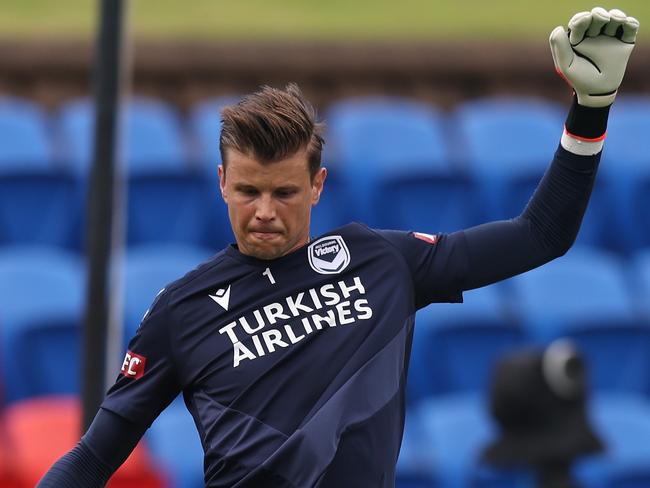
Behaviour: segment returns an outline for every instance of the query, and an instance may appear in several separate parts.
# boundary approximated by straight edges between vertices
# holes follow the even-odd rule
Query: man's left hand
[[[555,27],[550,36],[550,44],[556,70],[573,87],[580,105],[588,107],[604,107],[612,104],[624,75],[628,59],[635,44],[639,23],[634,17],[630,17],[620,10],[614,9],[607,11],[599,6],[588,12],[581,12],[573,16],[568,25],[568,32],[561,26]]]

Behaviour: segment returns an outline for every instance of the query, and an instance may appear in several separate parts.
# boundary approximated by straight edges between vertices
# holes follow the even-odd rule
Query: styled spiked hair
[[[258,91],[245,97],[237,104],[224,108],[221,112],[222,131],[220,137],[220,151],[224,168],[228,167],[226,153],[229,148],[253,158],[264,164],[273,163],[290,157],[298,151],[306,149],[310,175],[313,180],[321,164],[321,154],[324,141],[322,135],[324,124],[317,122],[314,108],[304,97],[297,84],[291,83],[283,90],[264,86]]]

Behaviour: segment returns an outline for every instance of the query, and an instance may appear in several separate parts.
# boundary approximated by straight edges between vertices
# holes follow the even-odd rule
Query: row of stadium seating
[[[316,234],[356,219],[375,227],[414,229],[430,232],[452,231],[489,220],[512,217],[520,213],[557,147],[566,110],[550,102],[527,98],[493,98],[463,102],[451,114],[417,101],[393,98],[344,99],[329,106],[323,115],[328,125],[323,160],[330,171],[324,196],[314,212],[313,230]],[[162,101],[135,97],[125,106],[121,154],[126,164],[128,243],[134,245],[156,242],[180,242],[218,249],[232,240],[226,210],[217,190],[216,166],[220,161],[218,142],[220,128],[219,109],[237,99],[229,98],[200,102],[184,117]],[[47,113],[29,101],[0,97],[0,245],[33,243],[82,249],[84,202],[92,153],[93,109],[89,99],[70,101],[54,113]],[[641,96],[618,100],[611,112],[609,132],[599,176],[578,242],[629,254],[650,244],[650,165],[650,142],[646,136],[650,123],[650,97]]]
[[[450,393],[486,390],[493,360],[505,351],[531,344],[543,344],[559,337],[571,337],[585,354],[590,369],[592,390],[630,392],[650,396],[650,249],[639,253],[629,265],[624,265],[618,256],[591,248],[574,247],[567,255],[542,267],[497,285],[465,292],[465,304],[434,304],[418,312],[409,379],[409,401],[414,404],[432,396]],[[83,262],[77,255],[53,248],[26,248],[0,250],[0,337],[5,403],[45,394],[74,393],[78,391],[79,340],[85,289],[85,272]],[[164,245],[132,248],[127,254],[124,270],[123,349],[134,334],[143,315],[160,289],[209,257],[210,250],[185,246]]]

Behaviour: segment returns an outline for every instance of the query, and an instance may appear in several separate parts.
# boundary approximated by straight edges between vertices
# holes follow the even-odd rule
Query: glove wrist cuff
[[[608,116],[611,105],[603,107],[587,107],[579,104],[575,93],[573,97],[573,102],[568,114],[565,125],[565,130],[568,135],[582,141],[591,142],[602,141],[606,135]]]

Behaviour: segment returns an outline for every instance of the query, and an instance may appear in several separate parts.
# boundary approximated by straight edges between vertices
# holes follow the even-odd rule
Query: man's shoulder
[[[228,261],[224,249],[208,259],[198,264],[193,268],[189,270],[182,276],[171,282],[163,289],[162,294],[167,295],[169,303],[174,303],[186,296],[194,293],[200,289],[204,289],[214,287],[215,283],[218,284],[219,276],[227,265]]]
[[[350,237],[359,236],[371,237],[376,234],[374,230],[364,223],[354,221],[330,230],[315,237],[312,241],[315,241],[319,239],[334,235],[338,235]]]
[[[317,240],[332,235],[339,235],[352,238],[357,237],[363,239],[376,240],[387,245],[391,239],[389,238],[396,236],[407,236],[429,235],[410,231],[374,228],[364,223],[355,221],[327,232],[313,240]]]

